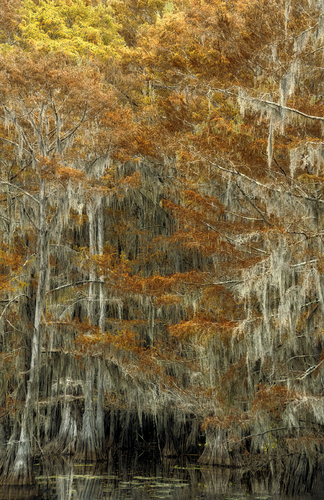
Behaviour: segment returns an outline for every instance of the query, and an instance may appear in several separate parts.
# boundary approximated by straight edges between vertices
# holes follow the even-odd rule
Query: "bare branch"
[[[0,180],[0,184],[7,185],[15,189],[16,189],[21,192],[28,197],[38,204],[39,204],[39,201],[33,196],[29,193],[23,189],[7,181]]]

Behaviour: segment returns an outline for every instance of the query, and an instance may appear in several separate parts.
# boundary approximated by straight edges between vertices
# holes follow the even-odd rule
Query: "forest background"
[[[285,457],[293,457],[289,471],[301,475],[316,464],[323,449],[324,400],[323,395],[324,330],[323,229],[324,199],[323,96],[324,4],[322,0],[196,0],[2,0],[0,8],[0,407],[0,467],[3,481],[12,485],[33,483],[33,457],[53,453],[67,453],[83,459],[101,459],[116,449],[155,448],[162,457],[185,453],[198,454],[200,463],[236,466],[256,463],[286,468]]]

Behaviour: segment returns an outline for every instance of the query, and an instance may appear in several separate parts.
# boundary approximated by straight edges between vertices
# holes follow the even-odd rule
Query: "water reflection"
[[[289,467],[284,469],[282,474],[275,475],[271,478],[265,475],[253,474],[248,470],[211,467],[198,467],[195,460],[184,459],[146,460],[134,459],[130,461],[120,456],[105,462],[94,464],[76,463],[69,459],[61,459],[53,463],[48,460],[35,466],[36,484],[34,488],[0,488],[0,500],[124,500],[128,499],[139,500],[165,499],[172,500],[239,500],[252,499],[265,500],[292,499],[303,500],[309,498],[313,500],[323,498],[324,484],[324,476],[322,467],[317,467],[316,471],[308,468],[307,477],[297,480],[296,475],[290,474]]]

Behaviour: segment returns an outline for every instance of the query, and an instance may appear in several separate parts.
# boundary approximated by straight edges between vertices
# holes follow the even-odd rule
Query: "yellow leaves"
[[[47,1],[41,0],[37,3],[33,0],[23,0],[21,12],[22,20],[19,26],[21,34],[19,38],[20,43],[28,48],[33,47],[46,53],[52,51],[65,53],[72,57],[89,57],[94,56],[105,57],[109,55],[116,55],[116,49],[124,43],[117,31],[118,27],[111,16],[111,8],[101,2],[97,5],[90,5],[84,0],[51,0]]]

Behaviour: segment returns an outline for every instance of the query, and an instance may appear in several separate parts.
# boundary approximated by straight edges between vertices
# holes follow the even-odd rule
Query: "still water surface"
[[[310,499],[315,500],[324,499],[324,474],[322,469],[312,476],[312,485],[308,484],[307,488],[299,485],[296,491],[289,490],[289,479],[283,487],[282,478],[276,477],[272,478],[253,475],[248,471],[225,469],[214,467],[199,467],[194,460],[186,460],[166,459],[162,461],[135,459],[130,461],[121,457],[97,464],[78,463],[65,459],[54,463],[47,460],[40,464],[35,465],[36,484],[35,488],[0,488],[0,500],[124,500],[128,499],[137,500],[248,500],[277,500],[290,499],[303,500]]]

